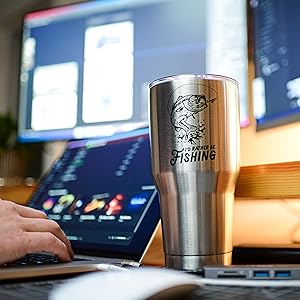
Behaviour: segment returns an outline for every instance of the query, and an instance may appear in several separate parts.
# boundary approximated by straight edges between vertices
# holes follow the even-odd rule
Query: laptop
[[[0,268],[0,280],[63,274],[72,274],[99,270],[99,263],[112,264],[118,266],[139,266],[157,228],[160,220],[158,195],[152,177],[149,135],[147,127],[130,132],[119,134],[106,138],[69,141],[63,154],[54,164],[52,168],[40,182],[28,203],[28,206],[45,212],[51,220],[58,222],[71,242],[75,255],[74,261],[67,263],[59,263],[23,266],[12,264]]]

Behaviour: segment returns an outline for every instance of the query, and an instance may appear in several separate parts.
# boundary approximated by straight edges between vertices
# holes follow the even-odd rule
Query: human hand
[[[0,198],[0,265],[18,259],[26,254],[43,251],[53,253],[62,261],[70,261],[74,255],[69,241],[60,227],[55,221],[49,220],[44,212],[16,204],[10,201],[2,200]]]

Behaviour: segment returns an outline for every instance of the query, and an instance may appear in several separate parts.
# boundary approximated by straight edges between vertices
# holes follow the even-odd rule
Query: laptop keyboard
[[[54,264],[59,263],[59,262],[58,258],[54,255],[49,253],[35,253],[31,254],[28,254],[21,258],[13,262],[5,264],[4,266],[7,267],[25,266],[32,265],[37,265]]]
[[[45,265],[62,263],[57,257],[56,255],[49,253],[31,253],[33,254],[28,254],[21,258],[13,262],[8,263],[3,266],[5,267],[13,267],[28,266]],[[73,261],[85,261],[89,259],[79,258],[74,258]]]

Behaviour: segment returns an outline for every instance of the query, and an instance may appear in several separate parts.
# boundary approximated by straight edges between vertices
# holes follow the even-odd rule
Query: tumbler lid
[[[238,82],[234,79],[226,76],[213,74],[204,74],[200,75],[196,74],[183,74],[179,75],[173,75],[160,78],[153,81],[149,84],[149,88],[151,88],[155,86],[156,85],[167,82],[176,80],[189,79],[202,79],[213,80],[224,81],[228,81],[238,86]]]

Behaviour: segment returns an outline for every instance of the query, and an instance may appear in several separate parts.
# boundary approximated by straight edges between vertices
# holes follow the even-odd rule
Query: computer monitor
[[[104,1],[92,1],[32,12],[24,14],[20,80],[19,129],[18,134],[19,140],[23,142],[79,139],[97,136],[106,136],[148,125],[148,84],[155,79],[165,76],[192,73],[201,74],[207,71],[206,61],[207,52],[212,53],[208,48],[207,35],[208,26],[211,30],[215,12],[208,10],[208,1],[190,0],[108,0]],[[243,99],[243,108],[247,107],[247,100]],[[209,72],[214,72],[214,68],[209,68]],[[242,119],[240,124],[246,124]]]
[[[252,13],[253,23],[253,47],[255,70],[255,77],[253,81],[253,98],[254,112],[257,124],[257,130],[264,129],[300,120],[300,68],[299,64],[300,42],[298,18],[298,14],[300,10],[300,2],[292,0],[261,0],[257,1],[249,1],[250,7],[250,13]]]

